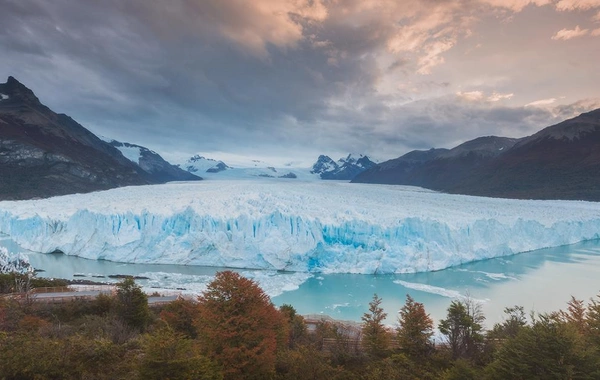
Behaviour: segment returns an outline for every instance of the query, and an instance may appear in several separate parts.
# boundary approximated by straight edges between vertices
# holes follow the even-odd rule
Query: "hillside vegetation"
[[[424,306],[407,296],[394,329],[382,324],[386,314],[377,295],[372,299],[359,327],[331,321],[307,321],[288,304],[276,309],[268,297],[256,283],[233,272],[219,272],[198,300],[177,300],[163,307],[149,308],[146,296],[132,279],[124,279],[113,296],[102,295],[92,301],[77,300],[58,304],[45,304],[12,297],[0,298],[0,379],[366,379],[600,379],[600,297],[586,302],[572,298],[565,309],[548,314],[526,316],[526,311],[518,306],[507,308],[505,320],[488,331],[483,328],[485,317],[476,303],[470,300],[453,300],[438,327],[443,339],[432,340],[435,327]]]

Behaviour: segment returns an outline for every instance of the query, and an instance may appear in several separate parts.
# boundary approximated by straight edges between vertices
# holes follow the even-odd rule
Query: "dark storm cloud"
[[[497,6],[493,0],[465,1],[461,8],[453,2],[408,1],[404,2],[341,0],[337,2],[261,0],[246,2],[220,0],[152,2],[142,1],[3,0],[0,16],[0,73],[17,77],[36,92],[42,101],[58,112],[66,112],[96,133],[145,145],[169,156],[192,154],[196,151],[230,151],[244,154],[305,155],[333,152],[376,153],[384,157],[395,157],[409,149],[448,145],[484,134],[524,135],[578,111],[593,108],[594,101],[563,102],[560,108],[522,107],[540,97],[517,103],[511,99],[513,93],[530,91],[526,84],[488,78],[501,77],[502,56],[486,62],[487,70],[474,65],[461,73],[464,54],[446,54],[462,41],[469,42],[477,21],[462,8]],[[500,6],[507,12],[520,12],[528,2],[514,1],[510,7]],[[455,95],[460,91],[470,91],[470,101]],[[555,43],[548,34],[546,44]]]

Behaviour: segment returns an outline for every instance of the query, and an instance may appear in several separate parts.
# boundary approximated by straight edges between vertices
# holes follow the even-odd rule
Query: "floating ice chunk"
[[[313,276],[308,273],[285,273],[270,271],[244,271],[242,275],[257,282],[264,292],[271,297],[275,297],[285,292],[296,290],[305,282]]]
[[[399,280],[395,280],[394,283],[404,286],[406,288],[415,290],[434,294],[449,298],[465,298],[460,292],[440,287],[433,286],[427,284],[415,283]]]
[[[479,303],[487,302],[487,300],[481,300],[473,298],[467,295],[464,295],[458,291],[435,286],[426,284],[419,283],[415,283],[399,280],[395,280],[394,283],[404,286],[406,288],[428,293],[434,294],[449,298],[456,299],[471,299]]]

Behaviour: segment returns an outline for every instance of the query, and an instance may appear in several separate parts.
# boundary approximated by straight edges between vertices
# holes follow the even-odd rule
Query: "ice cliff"
[[[0,247],[0,274],[10,273],[14,272],[19,273],[27,273],[34,270],[32,269],[27,257],[23,255],[19,254],[13,254],[8,251],[5,247]]]
[[[120,188],[101,192],[28,201],[0,202],[0,233],[8,235],[22,247],[36,252],[62,252],[87,258],[126,262],[186,264],[243,268],[260,268],[296,271],[354,273],[392,273],[438,270],[466,262],[600,238],[600,203],[565,201],[523,201],[442,194],[412,187],[321,182],[241,181],[207,181],[203,183],[178,183],[150,186]]]

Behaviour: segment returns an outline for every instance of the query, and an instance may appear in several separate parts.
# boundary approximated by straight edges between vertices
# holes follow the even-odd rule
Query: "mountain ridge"
[[[126,142],[122,142],[112,139],[104,140],[119,150],[127,158],[153,177],[157,181],[161,182],[180,181],[189,181],[200,180],[203,178],[184,170],[175,165],[171,164],[165,160],[157,153],[143,146]],[[132,150],[135,157],[130,157],[128,150]]]
[[[489,136],[468,141],[450,150],[436,150],[420,162],[411,162],[405,158],[409,155],[425,155],[424,151],[414,151],[398,158],[380,164],[359,175],[351,182],[412,185],[445,192],[470,195],[526,199],[568,199],[600,201],[600,108],[545,128],[527,137],[516,139]]]
[[[67,115],[55,112],[40,102],[34,92],[10,75],[5,83],[0,83],[0,180],[0,199],[9,200],[43,198],[51,196],[110,189],[115,187],[150,184],[163,182],[123,156],[118,149],[105,142]]]

